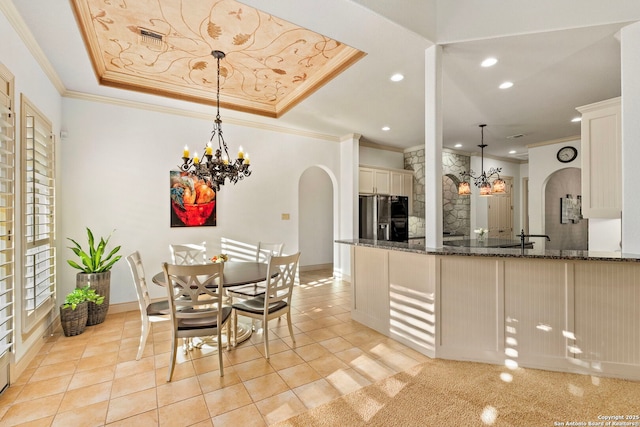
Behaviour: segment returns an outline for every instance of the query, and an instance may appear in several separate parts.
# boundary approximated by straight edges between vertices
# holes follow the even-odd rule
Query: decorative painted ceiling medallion
[[[96,73],[101,84],[208,104],[215,104],[216,80],[216,59],[210,54],[214,50],[223,51],[227,56],[221,64],[221,107],[273,117],[278,117],[365,55],[365,53],[334,40],[232,0],[201,0],[188,2],[177,0],[71,0]]]

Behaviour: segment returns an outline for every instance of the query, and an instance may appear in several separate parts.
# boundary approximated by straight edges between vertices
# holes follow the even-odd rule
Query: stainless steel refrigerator
[[[408,241],[408,197],[404,196],[368,195],[361,195],[359,198],[359,237],[363,239],[395,241],[405,242]]]

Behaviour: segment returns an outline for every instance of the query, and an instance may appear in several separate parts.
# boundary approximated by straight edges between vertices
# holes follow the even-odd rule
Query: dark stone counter
[[[483,240],[471,239],[443,241],[443,245],[460,247],[481,248],[521,248],[521,242],[518,240],[502,239],[490,238],[486,238]],[[525,249],[533,249],[535,243],[530,241],[525,241]]]
[[[420,254],[437,255],[475,256],[494,257],[514,257],[567,260],[607,261],[630,262],[640,262],[640,254],[626,254],[619,252],[606,252],[562,250],[526,249],[522,252],[520,248],[489,247],[485,246],[480,247],[446,246],[439,248],[426,248],[424,243],[382,241],[362,239],[354,239],[352,240],[336,240],[336,243],[375,248],[408,252]],[[455,241],[446,243],[454,243]]]

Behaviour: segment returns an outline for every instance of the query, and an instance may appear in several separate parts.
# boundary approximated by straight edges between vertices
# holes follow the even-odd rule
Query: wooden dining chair
[[[258,242],[256,250],[256,262],[260,262],[267,263],[269,258],[272,256],[281,256],[283,251],[284,243],[278,243]]]
[[[169,304],[167,300],[152,302],[149,293],[143,264],[139,252],[135,251],[126,258],[130,268],[136,290],[141,317],[141,335],[136,360],[140,360],[151,328],[151,323],[170,320],[169,309]]]
[[[185,265],[179,265],[163,263],[162,268],[164,272],[172,325],[172,339],[168,374],[167,381],[171,381],[175,365],[179,338],[187,338],[209,336],[216,336],[216,342],[220,372],[220,376],[224,376],[222,354],[222,329],[226,326],[226,335],[230,337],[230,320],[232,309],[229,305],[223,305],[223,273],[224,263],[216,263]],[[230,342],[227,338],[227,350]]]
[[[206,243],[205,241],[200,244],[173,244],[169,245],[172,263],[178,265],[202,264],[207,262]]]
[[[296,276],[300,252],[292,255],[278,256],[272,256],[269,260],[265,294],[257,297],[232,303],[234,337],[237,332],[237,316],[241,315],[262,321],[265,357],[269,359],[268,321],[286,314],[288,326],[292,341],[295,343],[295,338],[293,332],[291,316],[291,298]]]
[[[259,282],[254,284],[243,285],[227,288],[228,294],[232,297],[236,297],[242,299],[252,298],[264,294],[266,287],[266,282]],[[256,249],[256,262],[267,263],[271,256],[281,256],[284,245],[283,243],[272,243],[258,242]]]

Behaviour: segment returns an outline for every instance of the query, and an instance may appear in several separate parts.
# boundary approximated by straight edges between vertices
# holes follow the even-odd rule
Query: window
[[[0,390],[4,388],[7,383],[9,356],[13,341],[14,318],[13,291],[15,279],[14,246],[14,212],[15,196],[14,192],[15,156],[15,115],[13,109],[14,79],[10,72],[0,63]]]
[[[55,184],[54,141],[51,121],[44,117],[23,94],[21,98],[22,186],[22,215],[24,228],[22,245],[24,270],[22,311],[23,315],[23,328],[26,333],[54,307],[55,288]]]

